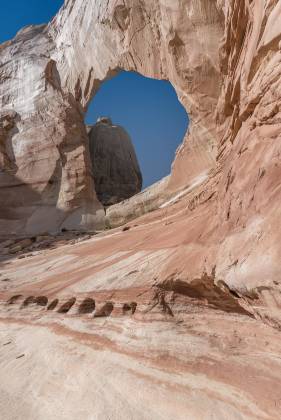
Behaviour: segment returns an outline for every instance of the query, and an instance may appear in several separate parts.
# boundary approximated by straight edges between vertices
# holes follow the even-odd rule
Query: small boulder
[[[36,242],[40,242],[47,241],[51,240],[53,238],[49,235],[41,235],[36,237]]]
[[[32,246],[33,241],[31,239],[27,238],[27,239],[22,240],[18,242],[17,242],[16,246],[21,246],[22,249],[29,247],[31,244]]]
[[[0,244],[1,249],[2,248],[6,248],[10,247],[10,246],[15,244],[15,240],[7,240],[3,242]]]
[[[23,249],[21,245],[17,245],[15,246],[14,246],[9,249],[9,253],[11,254],[15,254],[21,251],[23,250],[21,249]]]

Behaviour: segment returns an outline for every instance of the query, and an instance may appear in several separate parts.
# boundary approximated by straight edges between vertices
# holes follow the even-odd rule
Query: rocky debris
[[[49,240],[53,238],[49,235],[40,235],[36,237],[36,242],[50,241]]]
[[[14,254],[24,250],[24,249],[28,248],[33,244],[34,240],[29,238],[26,239],[18,241],[11,247],[9,247],[9,253]]]
[[[0,245],[1,249],[6,248],[10,247],[8,246],[14,245],[14,244],[16,240],[7,240],[0,243]]]
[[[30,248],[34,242],[34,238],[27,238],[23,239],[17,239],[5,241],[0,243],[0,255],[16,254],[20,252]]]
[[[124,128],[118,125],[114,125],[110,118],[100,117],[95,125],[91,127],[88,134],[89,138],[90,155],[91,159],[95,186],[95,190],[99,199],[104,206],[109,206],[129,198],[134,195],[140,192],[142,185],[142,176],[132,141]]]
[[[21,245],[18,245],[14,246],[9,249],[9,253],[11,254],[15,254],[23,250],[24,246],[23,248]]]
[[[95,234],[94,232],[90,234],[73,231],[66,231],[57,235],[48,235],[44,234],[34,237],[22,239],[16,239],[6,240],[0,243],[0,256],[6,257],[10,255],[17,255],[19,259],[27,258],[33,255],[31,252],[33,251],[35,252],[46,249],[53,249],[57,247],[69,244],[72,245],[91,239]]]

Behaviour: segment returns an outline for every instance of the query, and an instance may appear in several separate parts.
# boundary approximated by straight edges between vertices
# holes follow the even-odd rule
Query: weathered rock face
[[[1,105],[1,153],[0,200],[1,204],[0,217],[0,234],[32,234],[38,232],[59,230],[64,227],[68,228],[81,225],[90,228],[95,220],[101,227],[103,224],[104,211],[95,197],[93,181],[90,175],[90,165],[89,156],[86,152],[88,141],[82,113],[73,95],[62,91],[60,78],[55,62],[51,57],[51,51],[55,46],[45,26],[27,28],[19,32],[14,40],[1,45],[0,101]]]
[[[279,264],[281,253],[280,233],[276,228],[280,214],[280,146],[277,140],[280,132],[280,58],[278,49],[281,36],[279,25],[280,3],[273,0],[267,2],[227,1],[134,1],[111,1],[69,0],[48,26],[32,27],[22,30],[14,40],[1,45],[1,74],[0,78],[1,124],[0,230],[3,234],[58,230],[63,227],[86,229],[104,225],[104,212],[94,192],[86,131],[83,119],[86,108],[103,80],[113,76],[120,69],[137,71],[147,76],[170,80],[190,116],[191,123],[188,135],[177,152],[167,189],[170,195],[180,190],[193,191],[186,208],[186,221],[190,218],[193,231],[199,228],[192,241],[189,272],[191,279],[200,276],[204,270],[210,272],[216,267],[216,275],[234,288],[243,291],[259,286],[273,287],[279,280]],[[202,243],[201,225],[206,225],[206,216],[208,220],[207,242]],[[196,184],[198,179],[205,180],[201,185]]]
[[[133,220],[145,214],[157,209],[162,205],[169,199],[169,194],[168,185],[170,180],[170,176],[167,176],[139,193],[128,199],[117,204],[110,206],[106,211],[106,226],[112,228],[123,225],[128,222]]]
[[[138,193],[142,187],[142,176],[134,148],[129,135],[123,127],[111,124],[113,123],[109,118],[103,117],[98,120],[96,124],[90,128],[89,135],[89,144],[93,175],[96,193],[99,200],[104,206],[109,206],[129,198]]]
[[[44,230],[55,231],[63,227],[86,229],[103,225],[104,214],[95,194],[91,175],[86,133],[83,118],[87,105],[93,97],[101,82],[117,73],[119,69],[136,71],[146,76],[170,80],[191,117],[193,123],[190,136],[177,155],[170,188],[174,190],[181,188],[193,175],[214,165],[218,140],[213,113],[220,93],[221,80],[218,45],[223,32],[223,16],[216,6],[215,2],[203,1],[189,7],[186,1],[167,2],[111,1],[70,0],[66,3],[49,26],[30,27],[21,31],[14,40],[1,45],[1,64],[0,87],[1,113],[16,112],[17,119],[11,141],[14,172],[8,172],[10,163],[3,157],[1,184],[1,233],[19,233],[26,234]]]
[[[14,40],[1,46],[1,152],[2,172],[1,205],[2,231],[26,232],[39,226],[57,228],[63,225],[83,227],[97,223],[99,204],[93,192],[83,113],[101,83],[120,69],[137,71],[147,76],[170,80],[191,117],[190,131],[177,153],[167,188],[170,195],[168,205],[138,219],[123,232],[119,230],[102,234],[86,243],[55,250],[7,265],[2,272],[8,281],[2,291],[1,323],[6,326],[5,341],[13,330],[15,354],[30,351],[24,343],[32,342],[37,351],[23,362],[21,375],[28,376],[33,359],[38,367],[49,358],[40,356],[46,345],[53,362],[63,376],[75,370],[79,390],[91,361],[97,369],[88,383],[95,381],[102,398],[96,400],[86,393],[83,409],[89,408],[113,418],[175,418],[280,418],[280,369],[281,287],[280,280],[281,234],[280,230],[281,110],[280,2],[276,0],[251,1],[245,0],[143,0],[111,1],[69,0],[49,26],[25,30]],[[57,299],[73,312],[61,320],[58,313],[38,312],[36,299],[43,295],[52,301]],[[95,299],[101,318],[89,319],[78,319],[76,301],[80,305],[86,299]],[[2,348],[1,377],[18,385],[18,365],[5,363],[7,355]],[[6,387],[12,390],[2,404],[8,417],[11,407],[5,402],[16,395],[26,402],[32,394],[29,389]],[[45,372],[45,380],[35,391],[44,390],[49,402],[59,387],[61,400],[68,393],[53,380],[54,388],[45,387],[49,378]],[[81,411],[78,400],[67,408],[66,417],[91,411]],[[30,401],[26,409],[27,417],[41,409]],[[22,404],[15,403],[13,417],[22,411]],[[7,306],[8,299],[18,297],[19,304]],[[55,414],[61,405],[53,403],[52,409]],[[41,379],[39,367],[33,383]],[[85,348],[96,351],[94,358]],[[68,355],[62,362],[57,355]]]

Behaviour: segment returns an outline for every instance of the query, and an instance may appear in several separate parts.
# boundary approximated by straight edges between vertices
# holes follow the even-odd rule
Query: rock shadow
[[[11,305],[16,303],[19,299],[23,297],[23,295],[19,294],[17,295],[15,295],[10,298],[7,302],[8,305]]]
[[[36,298],[34,296],[30,296],[26,298],[23,302],[21,308],[25,308],[32,304],[36,303]]]
[[[239,295],[230,291],[228,287],[224,282],[220,281],[216,284],[215,279],[213,275],[204,274],[201,278],[195,279],[189,283],[181,280],[171,278],[160,284],[156,287],[161,291],[161,294],[169,292],[173,292],[172,301],[178,295],[184,296],[196,301],[203,303],[206,302],[211,308],[230,313],[237,313],[252,317],[254,316],[240,304]]]
[[[137,306],[137,303],[136,302],[132,302],[130,303],[125,303],[122,308],[123,314],[134,314],[136,310]]]
[[[78,310],[78,314],[87,314],[92,313],[95,309],[95,300],[91,298],[85,298],[81,304],[80,305]]]
[[[45,296],[40,296],[36,298],[35,297],[35,302],[38,306],[42,306],[43,307],[47,306],[48,302],[48,298]]]
[[[76,297],[75,299],[74,297],[70,299],[66,302],[59,308],[57,312],[61,314],[65,314],[69,312],[69,311],[75,303],[76,301]]]
[[[114,308],[114,304],[111,302],[106,302],[102,307],[95,312],[94,317],[95,318],[104,317],[106,317],[110,316]]]
[[[57,299],[55,299],[48,305],[47,310],[49,311],[54,310],[57,306],[59,302],[59,300]]]

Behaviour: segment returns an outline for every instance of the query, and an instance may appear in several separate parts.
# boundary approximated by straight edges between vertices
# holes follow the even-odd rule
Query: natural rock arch
[[[191,116],[191,131],[177,155],[170,183],[166,188],[176,189],[210,166],[205,147],[211,137],[217,140],[216,168],[210,171],[206,180],[182,195],[176,194],[179,201],[115,232],[100,235],[96,240],[18,261],[5,268],[13,284],[1,293],[2,300],[13,294],[6,314],[1,310],[1,316],[16,322],[16,312],[28,298],[31,304],[21,314],[28,317],[28,326],[20,331],[20,337],[35,338],[35,349],[43,333],[35,331],[44,324],[38,319],[33,297],[26,295],[26,290],[70,296],[75,292],[78,303],[88,293],[95,296],[98,310],[92,315],[113,316],[112,320],[79,321],[70,326],[66,343],[70,358],[64,372],[74,364],[78,369],[85,343],[97,344],[94,355],[87,358],[79,373],[81,378],[95,358],[97,363],[90,384],[102,385],[99,376],[108,374],[120,359],[121,370],[115,370],[117,379],[105,391],[106,399],[97,401],[97,412],[109,406],[108,417],[116,417],[121,406],[124,418],[134,413],[149,417],[151,410],[163,417],[175,417],[175,399],[167,385],[167,400],[158,381],[177,385],[180,371],[186,366],[186,381],[182,389],[186,406],[177,405],[177,412],[192,418],[202,416],[202,399],[206,413],[228,417],[280,418],[278,364],[274,362],[279,354],[281,290],[280,271],[281,249],[281,141],[281,53],[280,1],[226,0],[206,0],[205,6],[217,4],[223,14],[224,37],[219,48],[220,29],[215,20],[202,27],[199,18],[189,25],[190,18],[200,5],[204,15],[203,2],[196,0],[141,0],[118,2],[99,0],[69,1],[45,32],[41,29],[24,30],[16,40],[1,47],[0,90],[2,110],[7,113],[2,120],[1,139],[14,146],[13,155],[2,142],[0,149],[11,170],[1,174],[2,187],[0,193],[1,230],[23,232],[40,225],[45,229],[59,229],[65,222],[76,227],[96,225],[98,204],[95,200],[87,167],[86,141],[83,132],[83,113],[99,82],[121,67],[135,67],[140,72],[170,78]],[[141,8],[134,12],[138,25],[130,23],[127,11],[121,8],[121,20],[113,20],[114,7],[123,4]],[[136,400],[131,398],[132,390],[139,394],[139,378],[149,377],[144,386],[148,391],[136,409]],[[135,322],[126,316],[112,323],[113,317],[128,311],[132,299],[138,303]],[[11,387],[16,412],[22,412],[23,389]],[[168,43],[169,25],[176,29],[175,56],[163,47]],[[61,351],[62,328],[53,331],[60,334],[59,340],[51,339],[52,348]],[[69,347],[69,333],[75,336],[76,362]],[[129,385],[111,396],[120,378]],[[56,310],[68,311],[70,302],[63,298]],[[124,376],[124,366],[136,367],[131,377]],[[214,40],[213,47],[204,49],[203,42],[208,37]],[[6,333],[18,335],[18,326],[9,325]],[[97,57],[109,57],[105,63],[93,60],[93,49]],[[50,346],[42,341],[43,362]],[[99,363],[108,352],[108,363],[99,370]],[[158,36],[157,29],[161,32],[155,55],[151,55]],[[197,40],[198,44],[187,54],[184,49]],[[129,43],[130,54],[121,50],[124,42]],[[3,404],[4,411],[11,415],[11,404]],[[32,360],[29,356],[25,364],[27,375]],[[84,407],[92,409],[92,394]],[[214,66],[204,64],[204,56],[208,57]],[[149,58],[147,62],[143,60],[144,45]],[[114,298],[114,302],[104,308],[106,300]],[[142,21],[143,13],[149,21],[145,27]],[[25,185],[29,176],[33,176],[31,186]],[[69,312],[77,315],[77,303]],[[83,96],[75,101],[75,90]],[[213,90],[208,91],[212,79],[215,83]],[[259,326],[260,319],[271,327]],[[10,382],[10,365],[5,374]],[[199,88],[206,80],[205,93]],[[72,404],[65,407],[73,415]],[[54,322],[57,315],[53,313],[49,322]],[[82,411],[78,400],[78,418]],[[191,67],[184,68],[190,57]],[[14,124],[7,116],[15,115]],[[264,393],[265,374],[268,387]],[[144,361],[143,348],[149,357]],[[87,83],[91,67],[91,80]]]
[[[16,132],[12,139],[14,157],[13,170],[7,172],[4,165],[0,197],[4,203],[0,216],[0,230],[4,233],[35,233],[39,231],[56,231],[64,227],[86,229],[102,226],[104,222],[104,211],[95,196],[93,182],[90,172],[87,138],[83,117],[89,103],[102,82],[122,70],[135,71],[146,76],[170,81],[191,118],[190,131],[176,157],[169,186],[171,191],[179,190],[198,174],[214,166],[217,144],[214,110],[219,98],[221,81],[218,47],[223,31],[223,17],[215,1],[200,0],[195,2],[160,0],[155,2],[130,0],[105,2],[100,0],[93,3],[88,0],[68,0],[49,25],[25,28],[17,34],[15,39],[1,46],[1,56],[4,76],[0,88],[2,107],[2,119],[12,109],[16,114],[15,120]],[[10,64],[11,58],[14,63],[12,70]]]
[[[94,187],[89,168],[89,157],[84,115],[88,105],[101,83],[121,69],[137,71],[145,76],[168,79],[174,87],[191,120],[189,133],[177,152],[170,181],[166,188],[174,192],[190,184],[209,169],[215,167],[205,184],[198,187],[186,205],[186,216],[191,217],[189,237],[192,241],[193,253],[189,260],[190,275],[194,278],[213,272],[233,289],[238,284],[250,284],[279,282],[281,248],[279,231],[276,227],[280,218],[280,142],[276,141],[280,133],[280,69],[279,44],[281,39],[280,28],[280,2],[273,0],[262,6],[260,2],[225,0],[143,0],[111,1],[68,0],[49,25],[25,28],[12,40],[1,45],[0,112],[1,171],[0,182],[0,234],[32,234],[39,231],[56,231],[62,228],[91,229],[104,225],[104,211],[94,194]],[[203,235],[192,229],[196,218],[196,227],[207,223],[208,231]]]

